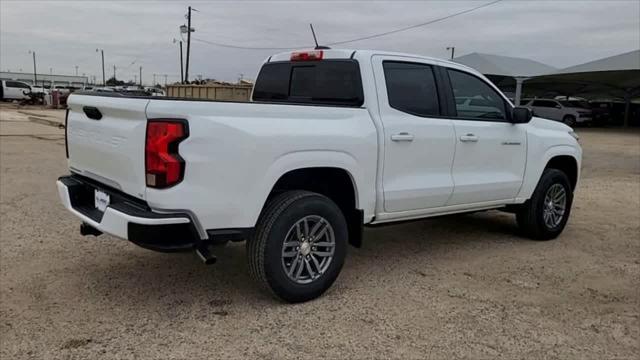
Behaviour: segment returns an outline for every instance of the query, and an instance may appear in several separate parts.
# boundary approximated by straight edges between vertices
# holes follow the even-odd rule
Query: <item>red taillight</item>
[[[186,121],[180,120],[149,120],[147,124],[145,152],[146,180],[146,186],[156,188],[164,188],[172,186],[180,182],[183,178],[185,166],[184,160],[180,156],[178,152],[178,143],[188,137],[188,129]]]
[[[294,52],[291,54],[290,61],[308,61],[321,60],[323,57],[323,51],[321,50],[313,50],[315,51]]]

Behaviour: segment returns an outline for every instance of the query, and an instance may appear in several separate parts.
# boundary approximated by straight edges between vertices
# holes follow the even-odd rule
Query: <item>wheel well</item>
[[[545,169],[550,168],[559,170],[565,173],[569,179],[573,190],[575,189],[577,182],[578,172],[578,168],[577,161],[572,156],[564,155],[562,156],[556,156],[549,160]]]
[[[290,171],[279,178],[269,194],[269,198],[279,193],[290,190],[305,190],[315,192],[326,196],[336,203],[343,213],[347,222],[349,230],[349,243],[359,248],[361,244],[363,221],[363,214],[362,210],[357,209],[357,197],[354,183],[349,173],[345,170],[340,168],[326,167],[316,167],[314,168],[305,168]]]

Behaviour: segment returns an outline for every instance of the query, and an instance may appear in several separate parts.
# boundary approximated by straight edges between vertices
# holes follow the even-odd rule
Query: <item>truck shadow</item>
[[[279,302],[257,287],[249,276],[246,263],[244,243],[231,243],[226,246],[212,249],[219,262],[210,266],[204,265],[194,253],[165,254],[152,252],[127,244],[124,254],[121,247],[104,250],[109,254],[89,266],[85,261],[78,265],[87,283],[88,296],[93,296],[95,301],[107,302],[116,307],[121,303],[123,296],[127,298],[127,306],[137,306],[163,312],[169,319],[189,309],[217,313],[223,316],[239,305],[246,307],[280,306]],[[358,271],[358,277],[369,276],[376,277],[377,270],[391,264],[401,268],[403,263],[428,262],[440,253],[468,252],[479,246],[485,248],[498,248],[507,243],[527,242],[516,235],[515,221],[512,215],[496,212],[458,215],[365,229],[364,243],[361,249],[350,249],[341,277],[353,278],[350,273],[363,266],[371,271]]]

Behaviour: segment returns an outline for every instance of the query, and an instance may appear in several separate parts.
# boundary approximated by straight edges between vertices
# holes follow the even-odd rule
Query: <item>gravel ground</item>
[[[45,137],[0,136],[0,224],[0,330],[2,359],[178,358],[183,359],[208,358],[435,358],[517,358],[638,359],[640,349],[640,133],[632,131],[580,130],[585,153],[583,172],[569,225],[559,240],[538,243],[517,237],[513,216],[496,211],[439,218],[366,230],[363,249],[351,249],[340,278],[322,298],[296,306],[280,303],[256,289],[248,277],[243,244],[234,244],[216,251],[218,264],[206,267],[192,254],[164,254],[151,252],[108,236],[82,238],[78,232],[79,221],[60,206],[54,180],[66,172],[63,140],[58,134]]]

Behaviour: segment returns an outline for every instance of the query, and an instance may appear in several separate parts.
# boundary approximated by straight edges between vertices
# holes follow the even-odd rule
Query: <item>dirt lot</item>
[[[568,227],[558,241],[536,242],[517,237],[513,216],[496,211],[448,217],[366,230],[364,249],[350,251],[344,270],[333,288],[319,300],[297,305],[285,305],[258,291],[248,277],[243,243],[217,250],[218,264],[206,268],[193,254],[164,254],[151,252],[107,236],[83,238],[78,232],[79,221],[60,206],[54,180],[66,171],[61,130],[46,124],[23,125],[24,116],[5,110],[0,125],[1,176],[0,197],[1,224],[0,241],[0,330],[2,359],[37,358],[285,358],[435,358],[517,358],[638,359],[640,348],[640,133],[592,129],[580,131],[584,148],[583,174]],[[36,137],[22,135],[18,130],[43,131]]]

